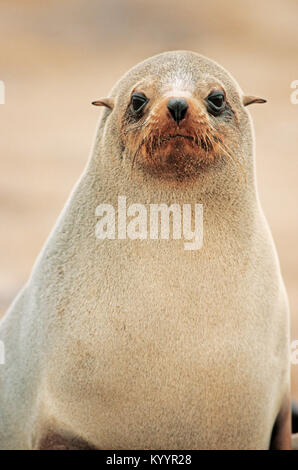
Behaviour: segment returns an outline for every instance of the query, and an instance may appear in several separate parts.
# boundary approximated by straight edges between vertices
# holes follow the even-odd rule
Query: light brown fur
[[[90,160],[36,263],[31,277],[1,324],[0,335],[6,346],[6,363],[0,375],[0,448],[39,448],[55,442],[54,435],[68,436],[70,442],[85,442],[87,447],[105,449],[268,449],[274,424],[289,393],[289,316],[287,299],[272,238],[259,203],[256,185],[253,131],[249,115],[244,107],[242,91],[228,73],[214,62],[195,53],[181,51],[165,53],[147,60],[128,72],[114,87],[99,125]],[[194,142],[189,141],[187,154],[193,158],[188,179],[184,177],[185,159],[173,170],[167,165],[160,165],[159,147],[140,151],[133,166],[134,151],[140,146],[141,129],[125,136],[129,123],[124,121],[132,90],[138,86],[146,87],[156,102],[159,125],[169,133],[171,125],[162,114],[163,91],[184,87],[191,97],[192,116],[198,116],[198,133],[202,122],[208,130],[212,126],[230,151],[231,157],[214,140],[210,159]],[[117,195],[125,195],[129,203],[200,203],[204,205],[204,244],[200,251],[184,251],[182,240],[96,240],[95,235],[95,207],[102,202],[117,205]],[[212,85],[220,83],[234,112],[230,124],[208,117],[203,107],[206,86]],[[289,425],[283,432],[286,438],[276,440],[282,448],[288,448]],[[149,128],[154,132],[150,103],[147,111]],[[245,169],[245,180],[239,181],[239,167]],[[171,149],[163,148],[162,152],[169,156]],[[195,166],[196,148],[200,165]]]

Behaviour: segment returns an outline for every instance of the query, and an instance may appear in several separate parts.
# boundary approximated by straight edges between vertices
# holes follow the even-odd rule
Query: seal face
[[[131,159],[133,165],[137,164],[151,173],[160,177],[180,179],[194,177],[204,169],[220,159],[234,158],[236,147],[239,154],[239,147],[237,143],[241,138],[236,112],[223,85],[219,80],[203,74],[198,76],[194,74],[179,77],[179,67],[173,67],[172,73],[167,75],[161,79],[145,79],[133,87],[127,99],[127,105],[121,120],[121,128],[122,142]]]
[[[180,180],[194,179],[211,168],[223,167],[229,163],[233,165],[237,174],[245,173],[248,157],[251,151],[246,145],[250,138],[243,138],[247,134],[248,116],[243,107],[253,103],[263,103],[267,101],[257,97],[243,95],[238,85],[224,69],[210,59],[188,51],[176,51],[157,55],[140,63],[124,75],[113,89],[110,96],[93,102],[94,105],[107,107],[108,111],[101,123],[103,129],[109,112],[111,113],[104,140],[105,146],[112,147],[119,143],[117,152],[123,162],[130,162],[131,169],[143,170],[147,174],[164,179]]]

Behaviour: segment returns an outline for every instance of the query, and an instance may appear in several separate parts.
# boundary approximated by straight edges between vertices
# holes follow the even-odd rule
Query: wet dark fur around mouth
[[[157,130],[151,127],[147,120],[137,124],[133,124],[128,120],[124,121],[120,135],[123,146],[130,156],[131,162],[131,170],[132,172],[136,164],[145,170],[146,164],[139,158],[142,153],[148,164],[147,171],[152,174],[178,180],[193,178],[204,169],[213,164],[218,160],[227,160],[231,162],[236,169],[239,178],[246,182],[245,169],[245,160],[240,150],[240,146],[236,143],[236,149],[232,150],[224,143],[224,136],[218,131],[212,127],[208,127],[192,135],[179,132],[174,134],[162,135],[160,130]],[[184,139],[191,150],[191,159],[186,148],[184,153],[181,150],[181,158],[174,156],[175,152],[174,146],[173,156],[169,160],[169,164],[164,166],[159,159],[159,150],[162,152],[165,145],[171,141],[176,141],[182,143]],[[189,160],[183,163],[183,159]]]

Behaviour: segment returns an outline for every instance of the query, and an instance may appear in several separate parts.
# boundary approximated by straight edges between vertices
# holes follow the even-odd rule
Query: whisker
[[[137,129],[140,129],[144,127],[147,123],[145,122],[139,125],[137,125],[127,129],[119,134],[121,135],[119,136],[125,135]]]
[[[132,173],[135,163],[135,162],[137,155],[141,148],[144,143],[144,140],[142,140],[134,154],[132,160],[131,169],[131,173]]]
[[[235,167],[236,168],[240,169],[241,174],[243,178],[243,181],[246,182],[246,174],[244,170],[243,166],[239,160],[235,159],[233,152],[229,149],[225,148],[225,146],[220,146],[222,145],[218,144],[223,153],[234,163]],[[239,181],[240,183],[240,180]]]
[[[247,182],[246,173],[244,166],[246,167],[246,161],[243,154],[238,145],[238,149],[240,156],[241,162],[239,159],[235,159],[235,152],[230,149],[222,140],[216,136],[217,132],[215,128],[213,127],[211,123],[210,122],[210,126],[213,131],[214,131],[215,135],[215,139],[214,139],[216,143],[224,154],[232,161],[235,167],[235,168],[240,169],[241,174],[243,179],[244,184],[245,183]]]

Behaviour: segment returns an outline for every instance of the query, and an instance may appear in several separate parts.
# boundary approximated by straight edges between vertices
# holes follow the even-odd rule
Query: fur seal
[[[262,99],[244,95],[236,82],[221,66],[195,52],[177,51],[164,53],[145,60],[126,73],[114,87],[109,97],[93,103],[105,107],[99,124],[90,159],[34,266],[31,277],[11,306],[0,327],[0,339],[5,343],[6,363],[0,367],[0,447],[4,449],[86,448],[109,449],[269,449],[291,448],[289,354],[289,308],[275,248],[259,202],[256,184],[253,128],[246,106]],[[182,240],[108,238],[98,240],[95,235],[96,207],[102,203],[116,207],[119,194],[132,203],[147,204],[202,204],[204,209],[204,241],[201,250],[184,251]]]

